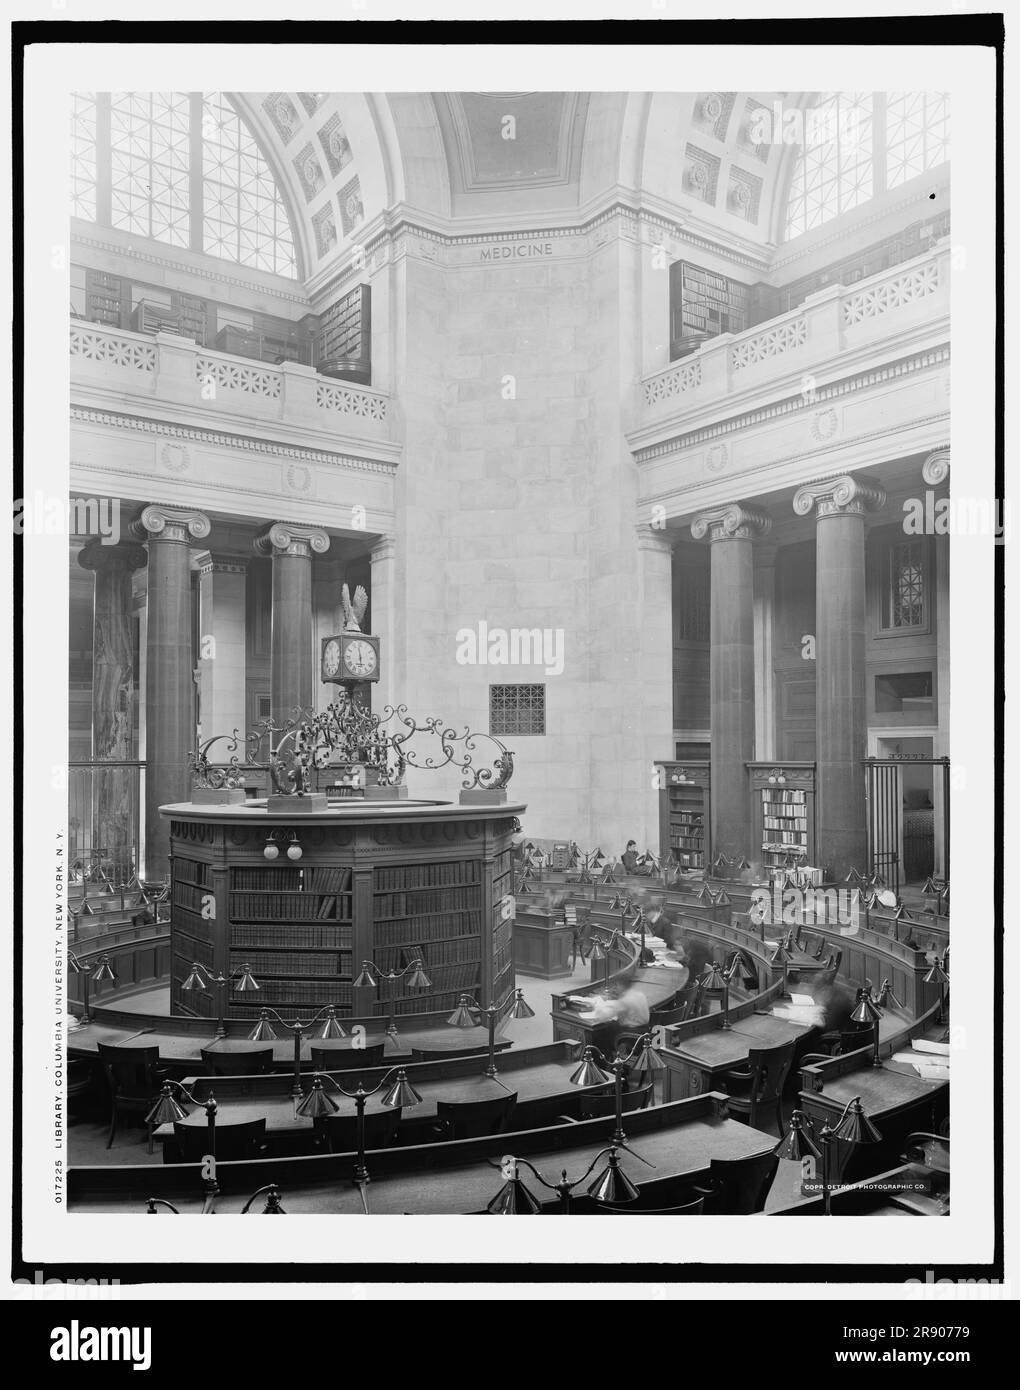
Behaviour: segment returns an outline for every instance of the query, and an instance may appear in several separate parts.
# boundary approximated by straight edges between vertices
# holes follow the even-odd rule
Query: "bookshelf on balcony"
[[[786,868],[814,866],[814,763],[750,763],[749,767],[753,813],[757,842],[760,846],[763,871]]]

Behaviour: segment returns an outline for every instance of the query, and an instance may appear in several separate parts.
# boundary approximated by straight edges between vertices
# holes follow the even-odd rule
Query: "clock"
[[[346,632],[324,639],[321,651],[321,678],[324,683],[351,684],[379,681],[379,638],[355,631]]]

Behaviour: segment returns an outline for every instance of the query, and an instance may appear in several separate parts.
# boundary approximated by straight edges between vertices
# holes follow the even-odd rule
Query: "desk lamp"
[[[555,1183],[548,1182],[533,1164],[525,1159],[508,1156],[500,1167],[507,1176],[505,1183],[485,1208],[488,1215],[540,1214],[540,1204],[520,1178],[519,1167],[524,1165],[543,1186],[558,1194],[561,1214],[570,1214],[573,1191],[587,1179],[603,1157],[607,1157],[606,1167],[594,1179],[586,1191],[599,1204],[619,1204],[637,1200],[640,1192],[621,1168],[616,1144],[612,1144],[596,1155],[584,1173],[576,1179],[568,1179],[566,1170],[561,1170],[560,1180]]]
[[[944,1020],[945,1006],[945,988],[950,982],[949,977],[937,955],[923,979],[924,983],[929,984],[936,983],[939,987],[939,1011],[936,1022],[941,1024]]]
[[[357,1156],[353,1180],[359,1188],[367,1213],[367,1204],[363,1188],[370,1180],[365,1158],[365,1109],[368,1098],[386,1088],[381,1104],[390,1108],[413,1108],[421,1102],[421,1096],[407,1079],[404,1068],[392,1068],[370,1089],[366,1090],[360,1082],[355,1090],[349,1091],[329,1075],[319,1073],[313,1074],[311,1091],[295,1105],[295,1115],[309,1118],[336,1113],[340,1108],[324,1088],[326,1081],[339,1094],[355,1102],[356,1112]]]
[[[217,1039],[226,1037],[225,1018],[225,995],[227,985],[237,979],[236,992],[254,992],[260,990],[260,986],[251,973],[250,967],[247,963],[225,975],[221,972],[217,975],[210,975],[206,978],[198,962],[193,962],[189,973],[180,986],[181,992],[206,991],[213,985],[217,990],[217,1026],[215,1035]]]
[[[721,970],[717,962],[712,960],[698,978],[698,983],[706,993],[717,994],[721,992],[722,996],[721,1005],[722,1020],[720,1025],[722,1030],[729,1030],[733,1027],[728,1018],[730,977],[727,973]]]
[[[482,1015],[486,1018],[488,1033],[488,1063],[485,1075],[498,1082],[497,1068],[495,1058],[495,1034],[501,1016],[506,1013],[507,1017],[515,1020],[532,1018],[536,1015],[525,1000],[522,991],[519,987],[498,1006],[492,1003],[484,1010],[472,995],[464,994],[460,996],[457,1008],[447,1021],[452,1026],[465,1029],[479,1026]]]
[[[858,990],[856,1007],[850,1015],[850,1021],[857,1024],[872,1027],[873,1035],[873,1046],[872,1067],[882,1067],[880,1056],[880,1021],[883,1015],[881,1011],[873,1001],[871,986],[868,985]]]
[[[863,1112],[859,1096],[850,1100],[835,1125],[825,1124],[817,1137],[823,1148],[822,1171],[824,1214],[831,1217],[831,1194],[829,1178],[829,1153],[832,1142],[837,1141],[852,1144],[880,1142],[882,1134]]]
[[[570,1083],[580,1087],[587,1087],[607,1084],[612,1077],[614,1081],[615,1115],[616,1122],[612,1142],[617,1147],[628,1148],[623,1127],[623,1077],[633,1061],[641,1074],[665,1070],[665,1065],[654,1049],[654,1039],[650,1033],[645,1033],[636,1039],[631,1048],[626,1054],[609,1059],[598,1049],[590,1045],[585,1047],[582,1062],[570,1078]]]
[[[417,956],[399,971],[391,970],[383,973],[372,961],[363,960],[361,970],[354,982],[353,988],[377,988],[383,982],[387,982],[388,986],[386,1002],[388,1018],[386,1032],[395,1043],[398,1039],[398,1033],[395,1021],[395,982],[406,975],[410,977],[407,983],[407,988],[413,990],[428,990],[431,986],[431,981],[425,972],[423,959]]]

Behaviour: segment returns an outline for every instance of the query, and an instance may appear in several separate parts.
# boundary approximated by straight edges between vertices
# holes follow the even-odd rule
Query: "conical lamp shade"
[[[405,1070],[400,1069],[393,1084],[382,1098],[382,1104],[389,1107],[413,1108],[421,1102],[421,1096],[407,1079]]]
[[[302,1098],[295,1107],[295,1114],[304,1117],[314,1118],[335,1113],[339,1110],[339,1106],[323,1088],[321,1076],[314,1076],[312,1090]]]
[[[698,982],[705,990],[720,991],[725,987],[726,980],[717,963],[712,961],[698,978]]]
[[[590,1048],[586,1048],[582,1062],[575,1072],[569,1077],[571,1083],[580,1087],[609,1084],[614,1078],[599,1067]]]
[[[409,977],[407,984],[408,988],[426,990],[431,987],[431,981],[420,964],[418,964]]]
[[[516,992],[514,1003],[510,1012],[510,1017],[514,1019],[525,1019],[535,1017],[535,1011],[528,1005],[523,996],[522,992],[519,988]]]
[[[847,1112],[834,1129],[834,1137],[848,1143],[869,1143],[880,1142],[882,1134],[864,1113],[859,1098],[854,1098]]]
[[[277,1035],[270,1022],[266,1010],[261,1010],[258,1024],[248,1033],[248,1040],[260,1042],[277,1040]]]
[[[320,1040],[341,1039],[346,1037],[346,1032],[337,1020],[334,1007],[329,1007],[326,1020],[319,1034]]]
[[[354,981],[353,988],[378,988],[379,980],[370,962],[363,962],[361,971]]]
[[[850,1021],[860,1024],[868,1024],[877,1022],[882,1017],[882,1013],[873,1003],[867,995],[863,995],[850,1016]]]
[[[781,966],[785,964],[789,964],[792,958],[790,954],[782,942],[778,942],[770,962],[773,965]]]
[[[453,1014],[448,1017],[447,1023],[452,1026],[463,1029],[478,1027],[478,1020],[463,996]]]
[[[161,1094],[152,1108],[145,1118],[145,1123],[154,1127],[184,1119],[190,1113],[180,1105],[173,1096],[169,1084],[164,1084]]]
[[[890,981],[884,979],[879,993],[875,1001],[876,1005],[882,1008],[890,1008],[902,1009],[902,1005],[892,990]]]
[[[251,974],[250,967],[247,963],[242,966],[241,978],[233,985],[235,992],[245,992],[258,991],[261,987]]]
[[[780,1158],[799,1162],[809,1156],[817,1159],[821,1157],[820,1149],[814,1143],[803,1121],[799,1118],[800,1112],[791,1117],[790,1127],[787,1133],[772,1150]]]
[[[593,937],[589,953],[589,959],[597,961],[602,961],[606,959],[607,952],[599,937]]]
[[[647,1073],[662,1072],[667,1068],[658,1053],[646,1040],[637,1054],[634,1064],[638,1071]]]
[[[108,981],[116,984],[116,975],[109,961],[108,957],[103,956],[97,969],[94,976],[94,981],[97,983]]]
[[[949,977],[943,968],[937,956],[923,979],[924,983],[949,984]]]
[[[541,1205],[519,1177],[515,1177],[507,1180],[493,1199],[487,1204],[486,1213],[494,1215],[539,1214]]]
[[[596,1201],[617,1204],[636,1200],[640,1193],[620,1167],[618,1157],[614,1149],[609,1155],[606,1168],[595,1179],[586,1191]]]

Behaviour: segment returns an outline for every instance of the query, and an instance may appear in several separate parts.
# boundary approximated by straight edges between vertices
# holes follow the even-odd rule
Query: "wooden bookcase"
[[[703,870],[711,864],[710,772],[708,762],[683,762],[656,762],[662,779],[660,790],[660,863],[673,862],[688,870]]]
[[[705,340],[723,333],[740,333],[750,325],[752,309],[752,287],[684,260],[670,264],[670,359],[674,360],[685,355]]]
[[[261,989],[256,993],[227,988],[226,1017],[253,1020],[262,1006],[276,1009],[287,1018],[311,1016],[328,1004],[347,1016],[386,1015],[391,991],[397,1015],[452,1010],[464,992],[500,1003],[514,987],[511,852],[517,807],[408,806],[405,814],[357,801],[319,815],[283,820],[249,807],[167,807],[171,824],[172,1011],[216,1017],[216,991],[181,991],[181,985],[196,960],[205,972],[232,974],[247,964]],[[377,987],[353,987],[363,960],[373,961],[380,971],[401,970],[419,956],[432,983],[429,991],[408,990],[407,979]],[[271,829],[301,847],[301,860],[267,861],[263,852]]]
[[[358,286],[321,313],[315,363],[316,369],[322,374],[366,385],[371,384],[371,288],[366,284]]]
[[[762,872],[785,867],[815,866],[815,764],[803,762],[776,764],[756,761],[748,764],[750,781],[755,842],[760,848]]]

